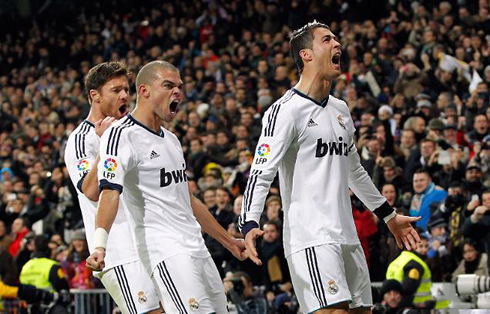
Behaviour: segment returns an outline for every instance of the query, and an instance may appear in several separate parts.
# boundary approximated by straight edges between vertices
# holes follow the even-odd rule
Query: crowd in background
[[[381,192],[398,212],[423,217],[416,225],[429,241],[428,263],[432,271],[432,281],[451,281],[456,274],[478,272],[488,276],[490,245],[490,17],[488,0],[414,1],[346,1],[342,0],[170,1],[101,1],[95,4],[59,0],[42,3],[34,1],[0,3],[0,135],[0,277],[7,283],[18,279],[5,265],[16,265],[17,273],[30,258],[32,237],[38,233],[50,238],[51,257],[61,263],[72,288],[88,289],[100,286],[85,266],[88,251],[75,187],[71,183],[62,158],[68,136],[87,115],[90,107],[83,91],[83,77],[93,65],[106,61],[124,61],[131,70],[132,107],[136,99],[134,80],[139,69],[149,61],[160,59],[171,62],[180,69],[186,98],[173,122],[165,126],[176,134],[183,145],[192,192],[202,200],[223,227],[239,238],[237,219],[261,127],[261,118],[267,108],[297,82],[299,75],[289,54],[288,37],[291,31],[314,19],[327,23],[342,45],[342,74],[334,83],[330,94],[346,101],[356,126],[357,145],[363,165]],[[281,241],[282,216],[280,188],[276,182],[271,189],[261,223],[265,235],[257,247],[264,266],[258,267],[249,261],[239,262],[216,241],[205,235],[206,243],[224,279],[225,289],[238,313],[247,313],[250,306],[286,313],[297,308]],[[388,264],[401,253],[387,228],[353,194],[352,210],[373,281],[383,281]]]

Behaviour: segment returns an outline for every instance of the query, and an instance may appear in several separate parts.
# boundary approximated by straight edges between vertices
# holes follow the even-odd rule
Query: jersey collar
[[[91,122],[87,120],[82,121],[87,124],[91,127],[95,127],[95,125]]]
[[[300,96],[307,99],[311,101],[317,105],[322,106],[320,107],[325,108],[326,105],[329,99],[329,96],[323,100],[324,101],[319,102],[316,100],[312,98],[301,92],[295,88],[292,88],[293,91]]]
[[[127,116],[129,120],[133,121],[133,122],[151,133],[155,135],[163,138],[164,137],[164,133],[162,129],[161,128],[160,133],[158,133],[153,130],[149,128],[145,125],[142,123],[138,121],[130,114],[127,115]]]

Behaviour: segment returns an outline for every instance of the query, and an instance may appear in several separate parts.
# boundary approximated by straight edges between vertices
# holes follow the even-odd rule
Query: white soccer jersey
[[[88,243],[89,251],[93,253],[93,240],[95,229],[95,220],[97,208],[97,203],[90,200],[81,192],[81,188],[84,178],[90,171],[94,165],[99,149],[99,138],[95,131],[95,126],[85,119],[69,136],[65,153],[65,162],[72,182],[76,186]],[[109,236],[108,241],[105,260],[105,269],[109,269],[126,263],[138,260],[136,248],[128,221],[121,202],[119,210]]]
[[[278,169],[284,216],[284,244],[286,256],[306,248],[327,243],[358,244],[359,242],[353,219],[349,190],[350,187],[369,209],[384,217],[392,212],[384,197],[379,193],[361,164],[354,142],[355,129],[348,107],[345,102],[330,96],[321,103],[314,100],[293,88],[267,110],[263,118],[262,132],[255,155],[244,197],[239,225],[245,233],[253,227],[257,227],[270,186]]]
[[[169,131],[163,128],[159,134],[155,132],[128,115],[113,125],[105,132],[101,139],[100,152],[100,161],[98,168],[99,188],[108,188],[120,191],[127,209],[128,216],[134,230],[137,248],[141,261],[151,275],[158,263],[176,254],[185,253],[195,257],[206,257],[210,256],[201,234],[201,228],[193,214],[185,169],[185,162],[181,145],[177,137]]]

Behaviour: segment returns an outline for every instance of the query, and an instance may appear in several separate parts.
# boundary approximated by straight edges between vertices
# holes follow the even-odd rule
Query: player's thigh
[[[352,302],[349,304],[351,309],[360,308],[360,312],[364,308],[369,308],[373,305],[371,285],[367,263],[362,246],[360,245],[342,245],[343,257],[345,266],[347,282],[352,298]]]
[[[315,314],[349,314],[349,307],[348,302],[341,302],[341,303],[330,306],[331,307],[321,309],[314,312],[312,313]]]
[[[178,254],[167,259],[159,263],[153,272],[152,278],[157,286],[164,303],[165,313],[172,314],[189,313],[198,314],[221,313],[220,302],[216,304],[217,295],[219,290],[215,281],[209,281],[208,275],[204,271],[203,264],[203,259],[196,259],[186,254]],[[206,272],[213,273],[209,268],[206,268]]]
[[[97,275],[100,279],[105,287],[120,309],[122,313],[126,314],[147,313],[160,308],[160,299],[156,288],[153,282],[141,263],[138,261],[137,261],[114,267]]]
[[[195,264],[201,268],[200,273],[203,275],[207,292],[212,305],[216,314],[228,314],[227,305],[227,301],[226,296],[224,290],[224,285],[222,281],[218,270],[211,256],[203,259],[195,259]]]
[[[303,312],[310,313],[323,309],[333,309],[346,302],[351,302],[351,295],[347,284],[342,254],[342,250],[339,244],[329,244],[308,248],[293,254],[287,258],[289,268],[295,293],[297,297]]]

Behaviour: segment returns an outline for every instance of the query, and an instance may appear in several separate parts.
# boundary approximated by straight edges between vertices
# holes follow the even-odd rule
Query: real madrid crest
[[[198,310],[199,308],[199,304],[196,299],[192,298],[191,297],[188,301],[189,305],[189,308],[194,311]]]
[[[140,304],[141,302],[141,304],[146,302],[147,300],[147,298],[144,291],[139,291],[138,294],[138,300]]]
[[[329,282],[328,280],[328,289],[329,293],[333,295],[336,294],[339,290],[339,288],[335,281],[332,278]]]
[[[337,117],[337,119],[341,127],[345,130],[346,130],[346,128],[343,118],[341,114],[340,113]]]

